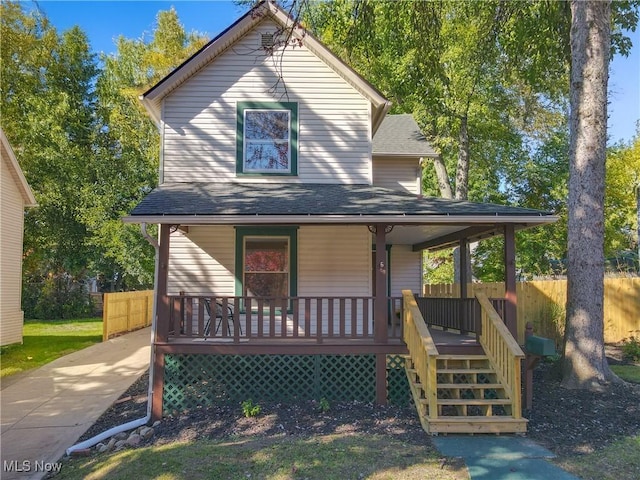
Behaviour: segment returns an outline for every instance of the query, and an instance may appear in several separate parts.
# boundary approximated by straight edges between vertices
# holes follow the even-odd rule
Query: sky
[[[114,40],[121,35],[130,38],[148,38],[154,29],[156,15],[159,10],[166,10],[174,6],[182,23],[187,31],[194,30],[213,38],[232,23],[246,11],[246,7],[237,6],[233,2],[224,0],[210,1],[201,0],[147,1],[138,0],[102,1],[74,1],[41,0],[23,2],[34,7],[38,5],[57,29],[61,32],[77,24],[87,34],[94,52],[112,53],[116,50]],[[636,131],[636,124],[640,118],[640,28],[633,32],[628,33],[632,39],[633,47],[631,54],[627,57],[616,55],[611,63],[609,85],[609,144],[632,140]]]

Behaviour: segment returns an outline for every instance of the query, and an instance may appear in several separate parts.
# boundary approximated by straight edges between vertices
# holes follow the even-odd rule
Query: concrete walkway
[[[517,436],[474,435],[447,435],[449,436],[434,437],[433,441],[436,447],[443,455],[463,458],[467,466],[471,480],[578,480],[578,478],[561,469],[547,460],[556,456],[551,452],[529,439]]]
[[[1,387],[0,434],[0,476],[3,480],[14,479],[41,479],[63,455],[66,449],[76,443],[78,439],[123,392],[148,369],[150,354],[150,329],[146,328],[78,351],[60,358],[40,368],[22,375],[16,380],[3,381]]]

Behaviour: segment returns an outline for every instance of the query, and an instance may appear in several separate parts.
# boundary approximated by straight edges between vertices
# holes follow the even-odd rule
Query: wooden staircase
[[[483,354],[471,353],[440,354],[411,292],[403,291],[404,311],[404,339],[410,354],[406,358],[406,370],[414,401],[423,427],[427,433],[526,433],[527,420],[521,417],[521,386],[520,367],[524,354],[489,301],[485,296],[477,295],[482,311],[482,327],[479,340]]]
[[[406,369],[411,389],[423,427],[429,433],[517,433],[526,432],[527,419],[513,417],[513,402],[502,383],[497,378],[497,374],[486,355],[438,355],[436,362],[436,412],[430,416],[428,393],[420,382],[411,357],[407,357]]]

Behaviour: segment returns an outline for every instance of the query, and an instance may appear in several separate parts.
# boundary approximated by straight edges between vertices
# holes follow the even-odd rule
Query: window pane
[[[267,111],[245,110],[245,140],[289,140],[289,121],[290,111]]]
[[[288,273],[245,273],[245,295],[253,297],[268,297],[285,298],[289,296]]]
[[[288,239],[272,239],[264,238],[262,239],[247,239],[245,245],[245,272],[288,272]]]
[[[245,150],[245,168],[252,170],[289,170],[289,142],[255,142],[247,141],[244,146]]]
[[[288,297],[289,293],[289,240],[285,238],[273,238],[262,237],[258,238],[245,238],[244,267],[244,295],[259,297]]]

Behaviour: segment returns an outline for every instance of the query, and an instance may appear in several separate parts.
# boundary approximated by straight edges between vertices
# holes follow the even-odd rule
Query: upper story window
[[[289,102],[237,102],[237,174],[276,175],[297,175],[298,120],[297,103]]]

